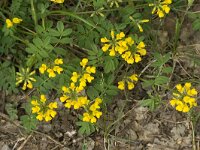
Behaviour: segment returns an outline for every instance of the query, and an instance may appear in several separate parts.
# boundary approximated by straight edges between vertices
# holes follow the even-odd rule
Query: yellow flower
[[[87,64],[88,63],[88,59],[87,58],[83,58],[81,62],[80,63],[80,64],[84,69]]]
[[[69,100],[69,97],[65,95],[64,94],[61,98],[60,96],[60,101],[63,102],[65,102],[68,98]]]
[[[102,114],[102,112],[98,111],[93,111],[92,114],[98,118],[100,118]]]
[[[88,122],[90,122],[90,117],[89,113],[84,113],[83,116],[83,121]]]
[[[187,92],[191,87],[191,83],[185,83],[184,87]]]
[[[34,88],[33,87],[32,82],[31,84],[30,80],[26,81],[28,82],[27,87],[30,89]]]
[[[134,54],[135,62],[137,63],[141,61],[141,58],[139,54]]]
[[[128,90],[131,90],[135,87],[133,83],[131,82],[127,82],[128,86]]]
[[[93,79],[94,81],[94,77],[87,73],[84,74],[84,79],[86,79],[90,84]]]
[[[118,84],[118,89],[123,90],[125,89],[125,85],[124,81],[119,81]]]
[[[56,65],[59,65],[63,64],[63,59],[60,59],[58,58],[54,60],[54,64]]]
[[[92,67],[88,66],[86,69],[86,72],[90,74],[91,73],[96,73],[96,67]]]
[[[196,89],[192,88],[191,90],[191,83],[185,83],[185,85],[183,86],[180,84],[178,84],[176,85],[177,93],[175,91],[173,94],[173,99],[171,100],[170,101],[171,106],[176,108],[177,111],[181,111],[187,113],[185,112],[189,112],[191,108],[197,106],[197,104],[196,100],[194,96],[198,95],[197,94],[197,93]]]
[[[96,123],[97,119],[93,116],[92,115],[90,123],[91,122],[92,123]]]
[[[58,66],[54,66],[53,68],[54,72],[55,70],[59,75],[63,70],[64,69]]]
[[[40,121],[44,120],[43,119],[43,113],[42,115],[41,113],[37,115],[36,119],[38,119]]]
[[[103,38],[101,38],[101,42],[104,43],[110,42],[110,40],[109,40],[105,37]]]
[[[57,102],[52,102],[51,103],[50,102],[48,106],[50,109],[57,108],[58,108]]]
[[[177,104],[176,109],[178,111],[182,111],[184,106],[183,102],[179,100],[178,102],[177,100]]]
[[[11,20],[10,19],[6,19],[6,24],[7,28],[9,28],[13,27],[13,24]]]
[[[64,87],[63,85],[62,90],[64,93],[68,93],[69,91],[69,87],[68,89],[65,85]]]
[[[109,44],[104,44],[104,47],[103,45],[102,49],[105,53],[109,48],[111,45]]]
[[[138,23],[137,24],[138,27],[140,32],[143,32],[143,30],[142,26]]]
[[[159,1],[159,3],[152,4],[154,3],[149,4],[150,8],[151,6],[155,6],[154,7],[152,11],[152,14],[156,13],[160,18],[162,18],[166,15],[164,14],[168,14],[170,11],[169,3],[170,5],[172,2],[172,0],[161,0],[163,1]]]
[[[33,100],[32,99],[31,104],[35,106],[39,105],[40,104],[36,101],[38,100]]]
[[[134,40],[130,37],[126,38],[125,40],[129,46],[132,46],[134,44]]]
[[[82,106],[81,105],[79,102],[73,101],[74,103],[74,109],[78,109]]]
[[[73,83],[71,83],[69,88],[72,90],[76,89],[75,88],[75,83],[71,82]]]
[[[47,69],[47,71],[49,74],[49,78],[54,78],[56,75],[53,69]]]
[[[36,107],[32,107],[32,113],[38,113],[40,111],[40,107],[38,106],[34,106]]]
[[[73,72],[72,75],[71,79],[75,84],[77,81],[79,76],[77,72]]]
[[[97,122],[97,118],[100,118],[102,114],[102,112],[97,110],[101,109],[100,108],[99,104],[102,103],[102,99],[98,97],[99,98],[96,98],[94,102],[92,102],[94,103],[88,106],[89,102],[89,100],[86,101],[86,100],[84,101],[88,102],[86,103],[86,107],[89,107],[89,111],[88,109],[87,112],[83,113],[83,121],[88,122],[95,123]],[[85,99],[87,99],[86,97]]]
[[[159,9],[157,11],[157,15],[161,18],[165,17],[164,16],[164,14],[163,10]]]
[[[116,35],[116,40],[120,40],[125,37],[125,36],[124,32],[120,32],[120,33]]]
[[[52,102],[48,104],[46,103],[47,101],[45,95],[40,95],[40,99],[39,104],[37,100],[32,100],[31,103],[33,105],[32,109],[32,113],[36,113],[37,115],[36,119],[39,119],[37,120],[42,121],[43,119],[47,122],[51,120],[55,117],[57,113],[54,109],[58,107],[57,104],[57,102]]]
[[[44,117],[46,122],[50,121],[51,119],[52,121],[52,117],[49,115],[45,115],[45,117]]]
[[[44,74],[44,73],[47,69],[47,68],[46,64],[42,64],[40,68],[39,69],[40,73],[43,74]]]
[[[163,5],[162,8],[167,15],[170,11],[170,7],[167,5]]]
[[[102,99],[101,98],[97,98],[96,97],[95,102],[100,104],[101,102],[102,104]]]
[[[57,112],[53,110],[49,110],[51,111],[49,112],[52,118],[54,118],[56,116]]]
[[[113,47],[110,51],[109,55],[111,56],[115,56],[116,54],[115,49]]]
[[[78,100],[81,104],[83,107],[83,105],[87,105],[89,103],[89,99],[88,101],[87,97],[79,97]]]
[[[170,100],[171,107],[172,105],[174,107],[176,104],[177,100],[175,99],[174,99]]]
[[[187,94],[190,96],[196,96],[197,94],[196,88],[195,90],[194,88],[192,89],[187,91]]]
[[[86,85],[86,81],[81,81],[79,85],[81,87],[85,87]]]
[[[12,19],[12,21],[14,24],[18,24],[22,22],[22,19],[16,17]]]
[[[177,84],[176,87],[177,90],[181,93],[185,92],[184,91],[184,89],[181,84]]]
[[[16,79],[16,83],[17,87],[20,83],[24,82],[23,85],[22,90],[26,90],[27,88],[31,89],[33,88],[32,81],[34,82],[37,80],[31,76],[35,74],[35,71],[30,72],[30,69],[29,68],[25,69],[24,68],[20,68],[20,71],[15,74],[17,74]]]
[[[65,0],[49,0],[55,3],[60,3],[60,4],[65,2],[63,1]]]
[[[43,103],[47,102],[46,101],[46,99],[45,95],[41,95],[40,97],[40,101]]]
[[[73,104],[73,101],[71,100],[67,100],[65,106],[66,108],[70,108]]]
[[[112,29],[110,33],[111,39],[107,39],[106,37],[101,38],[101,42],[103,43],[102,50],[104,52],[108,51],[109,49],[109,55],[111,56],[115,56],[117,51],[120,50],[122,50],[122,48],[126,49],[127,45],[126,47],[126,41],[123,41],[123,39],[125,36],[124,32],[121,32],[115,35],[114,31]]]
[[[138,79],[138,75],[136,74],[134,74],[129,77],[131,80],[132,81],[136,81],[137,83]]]
[[[27,84],[26,80],[23,85],[22,90],[26,90]]]
[[[182,111],[185,112],[189,112],[190,108],[186,105],[185,106],[184,104],[183,109]]]
[[[165,4],[171,4],[172,2],[172,0],[163,0],[165,1],[161,3]]]

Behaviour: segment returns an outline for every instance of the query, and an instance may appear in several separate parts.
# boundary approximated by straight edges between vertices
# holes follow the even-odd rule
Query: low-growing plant
[[[35,130],[40,122],[51,122],[58,118],[58,114],[64,109],[73,110],[78,115],[76,124],[79,129],[79,133],[87,136],[93,133],[98,129],[102,129],[101,121],[106,119],[107,107],[112,104],[116,96],[125,93],[125,98],[128,98],[126,93],[132,93],[129,91],[136,89],[138,82],[142,84],[142,87],[147,94],[142,98],[141,105],[149,107],[152,111],[160,107],[166,97],[165,92],[171,92],[170,87],[173,87],[172,78],[175,67],[172,63],[177,51],[173,50],[178,48],[170,43],[166,50],[156,51],[152,45],[151,37],[156,35],[150,35],[150,30],[161,27],[164,23],[164,19],[169,15],[171,11],[176,12],[176,10],[181,4],[175,0],[149,0],[143,1],[101,0],[75,1],[57,0],[13,0],[10,6],[7,2],[0,10],[1,21],[0,40],[1,70],[0,75],[1,79],[0,84],[0,88],[8,94],[17,94],[31,92],[31,96],[26,102],[22,102],[22,107],[25,111],[23,115],[19,117],[24,127],[29,131]],[[191,87],[191,83],[188,82],[183,86],[177,83],[175,92],[172,95],[173,98],[168,102],[178,111],[183,112],[189,112],[196,106],[197,90]],[[17,112],[14,104],[6,104],[6,111],[12,119],[18,119]],[[193,26],[195,30],[199,30],[198,15],[191,17],[194,19]],[[189,1],[187,10],[192,6],[193,2]],[[178,34],[174,45],[178,43]],[[157,27],[153,27],[157,21]]]

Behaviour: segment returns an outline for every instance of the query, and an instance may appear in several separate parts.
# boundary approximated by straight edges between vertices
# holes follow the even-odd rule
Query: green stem
[[[45,18],[42,18],[42,26],[45,30]]]
[[[52,11],[47,15],[64,15],[72,17],[81,21],[90,26],[94,28],[97,28],[97,26],[93,24],[82,18],[76,14],[72,12],[67,11],[69,12],[65,11],[60,10],[56,11]]]
[[[33,0],[30,0],[31,5],[31,9],[32,17],[34,21],[35,26],[39,25],[38,24],[37,22],[37,18],[36,14]]]
[[[24,40],[14,35],[11,35],[13,38],[27,45],[28,43]]]

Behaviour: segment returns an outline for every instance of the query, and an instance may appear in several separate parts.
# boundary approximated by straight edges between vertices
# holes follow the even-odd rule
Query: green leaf
[[[151,79],[147,80],[143,80],[142,85],[143,88],[152,87],[150,86],[154,85],[154,80],[149,80]]]
[[[71,34],[72,33],[72,29],[68,29],[64,30],[64,32],[62,34],[62,36],[67,36]]]
[[[58,21],[57,24],[56,29],[57,27],[57,29],[60,33],[61,34],[63,32],[64,28],[63,22],[62,21]]]
[[[171,73],[173,70],[173,68],[171,67],[164,67],[162,71],[164,73]]]
[[[94,87],[90,86],[88,87],[86,92],[90,99],[96,99],[94,98],[98,97],[99,93]]]
[[[107,73],[108,73],[115,70],[115,63],[111,57],[107,57],[105,58],[104,67],[104,72]]]
[[[162,66],[170,60],[171,56],[171,55],[172,54],[168,53],[162,56],[160,53],[156,52],[155,54],[154,52],[154,56],[156,60],[156,62],[152,63],[152,66],[155,67],[161,67]]]
[[[22,124],[25,128],[27,132],[29,132],[37,128],[36,127],[36,126],[38,122],[35,115],[31,114],[32,115],[24,115],[20,117],[20,122],[21,120]]]
[[[109,85],[113,83],[115,79],[115,78],[114,74],[110,74],[107,78],[107,84]]]
[[[12,104],[8,103],[5,105],[5,109],[9,116],[11,120],[15,120],[18,119],[17,113],[17,109],[15,108],[14,107]]]
[[[57,30],[53,29],[49,29],[49,34],[50,36],[59,37],[60,35],[60,34]]]
[[[111,96],[113,96],[117,95],[119,91],[117,87],[113,85],[109,85],[107,90],[106,91],[107,94]]]
[[[111,90],[106,90],[106,93],[111,96],[115,96],[118,95],[118,90],[113,90],[109,89]]]
[[[139,104],[144,107],[149,107],[150,110],[153,111],[156,109],[155,99],[146,99],[141,101],[140,100]]]
[[[93,124],[89,122],[86,122],[80,121],[75,124],[78,125],[80,127],[78,133],[79,131],[79,134],[83,135],[87,135],[87,136],[93,133],[95,130],[94,124]]]
[[[22,108],[24,108],[26,113],[30,115],[31,113],[32,115],[32,107],[30,103],[23,103],[22,106]]]
[[[65,37],[61,39],[57,42],[63,44],[68,44],[72,42],[72,39],[67,37]]]
[[[155,78],[155,85],[161,85],[165,84],[169,82],[169,78],[165,76],[159,76]]]

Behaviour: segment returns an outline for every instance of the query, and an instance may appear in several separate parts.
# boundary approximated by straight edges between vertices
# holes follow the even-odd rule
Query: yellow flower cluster
[[[11,20],[10,19],[6,19],[6,24],[7,28],[9,28],[13,27],[14,24],[18,24],[23,21],[22,20],[22,19],[16,17]]]
[[[66,104],[64,106],[67,108],[71,108],[73,105],[74,109],[78,109],[88,104],[89,102],[89,101],[86,96],[79,96],[77,92],[74,90],[76,89],[71,87],[71,86],[68,88],[64,86],[62,88],[63,94],[64,92],[63,96],[60,97],[60,101]]]
[[[63,64],[63,60],[58,58],[54,60],[54,62],[53,66],[49,67],[48,68],[46,64],[42,64],[39,69],[40,73],[42,74],[46,73],[44,72],[47,71],[49,75],[49,78],[53,78],[56,77],[56,73],[55,73],[56,71],[59,75],[63,70],[64,69],[59,66],[59,65]]]
[[[55,3],[64,3],[64,0],[49,0]]]
[[[100,98],[96,98],[94,103],[90,105],[87,96],[82,96],[81,91],[85,88],[87,83],[91,83],[94,78],[91,74],[97,73],[96,72],[96,68],[93,66],[87,66],[88,62],[88,59],[84,57],[80,63],[81,67],[82,65],[82,70],[80,73],[76,72],[73,72],[71,78],[71,82],[69,86],[70,87],[63,86],[62,88],[63,94],[60,98],[60,101],[63,102],[65,107],[69,109],[72,107],[75,109],[77,109],[84,108],[87,112],[86,111],[83,115],[83,121],[94,123],[98,120],[96,119],[101,117],[100,116],[102,115],[102,112],[99,111],[100,107],[99,104],[103,102],[102,101]]]
[[[185,84],[183,87],[181,84],[177,84],[176,87],[176,89],[177,91],[173,93],[173,98],[174,99],[170,100],[170,104],[174,107],[175,107],[177,111],[185,112],[189,112],[192,107],[197,106],[196,97],[198,93],[197,92],[195,88],[191,88],[191,83],[185,83]]]
[[[126,82],[128,86],[128,90],[132,90],[135,86],[135,84],[138,80],[138,78],[137,74],[133,74],[133,75],[126,77],[121,81],[118,82],[118,89],[123,90],[125,89],[125,84]]]
[[[60,100],[63,102],[65,102],[65,107],[70,108],[71,108],[72,105],[75,108],[73,109],[78,109],[83,106],[88,104],[89,100],[87,100],[87,97],[80,97],[79,94],[85,87],[87,83],[91,83],[94,78],[94,77],[90,75],[96,73],[96,68],[93,66],[87,66],[88,60],[87,58],[83,58],[80,64],[82,67],[82,71],[81,73],[73,72],[71,78],[71,82],[69,87],[63,86],[62,89],[63,93],[64,93],[62,97],[60,97]]]
[[[85,87],[88,81],[88,83],[89,83],[93,82],[91,81],[95,79],[94,78],[91,74],[97,73],[96,72],[96,67],[92,66],[87,66],[88,60],[87,58],[83,58],[81,62],[80,63],[81,67],[82,65],[82,73],[73,72],[71,77],[71,81],[72,81],[70,85],[70,87],[74,90],[75,88],[76,92],[78,92],[82,91]]]
[[[170,5],[172,2],[172,0],[159,0],[158,2],[154,3],[150,3],[149,6],[153,6],[154,7],[152,11],[152,14],[156,13],[160,18],[162,18],[166,15],[164,14],[168,14],[170,11],[169,3]]]
[[[40,121],[45,120],[47,122],[51,120],[56,116],[57,112],[55,110],[57,107],[58,109],[57,102],[51,102],[48,104],[46,103],[47,99],[46,99],[45,95],[41,95],[40,98],[40,100],[33,100],[31,101],[32,107],[32,113],[36,113],[37,115],[36,119],[37,118]]]
[[[93,104],[89,106],[89,111],[88,111],[84,113],[83,114],[83,121],[87,122],[96,123],[97,119],[99,119],[101,117],[102,113],[103,112],[99,111],[100,107],[99,105],[102,103],[102,99],[98,98],[96,98]]]
[[[26,90],[27,88],[32,89],[33,87],[32,82],[34,82],[37,80],[31,76],[35,74],[35,71],[30,72],[30,68],[24,69],[25,68],[21,68],[19,73],[18,71],[16,74],[17,75],[16,78],[16,85],[17,87],[20,83],[24,82],[23,85],[22,90]]]
[[[142,56],[146,55],[146,51],[144,42],[139,42],[139,44],[135,44],[135,41],[130,37],[125,38],[125,36],[124,32],[121,32],[115,36],[114,31],[111,31],[111,40],[107,39],[106,37],[102,38],[101,39],[101,43],[102,41],[103,45],[102,49],[104,52],[109,51],[109,55],[111,56],[115,56],[117,53],[129,64],[137,63],[141,61],[142,60],[141,57]]]

